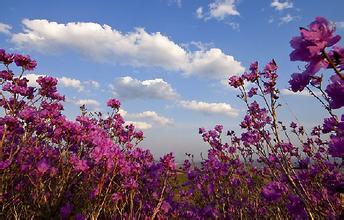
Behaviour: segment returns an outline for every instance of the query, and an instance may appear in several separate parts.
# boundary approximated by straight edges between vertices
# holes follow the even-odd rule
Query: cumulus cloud
[[[152,125],[148,123],[140,121],[127,121],[126,120],[125,125],[129,125],[132,124],[137,128],[143,130],[149,129],[152,128]]]
[[[99,83],[95,81],[92,80],[83,82],[77,79],[75,79],[63,76],[64,77],[57,77],[58,81],[58,85],[63,87],[75,89],[80,92],[84,91],[85,87],[86,86],[90,87],[97,88],[99,87]],[[29,80],[28,84],[29,86],[38,87],[38,83],[35,81],[41,76],[46,76],[41,74],[30,73],[23,76]]]
[[[271,3],[271,7],[275,8],[275,10],[281,11],[286,9],[293,8],[293,3],[289,1],[281,2],[278,0],[273,0]]]
[[[203,16],[203,7],[200,7],[196,9],[196,15],[198,19],[199,17],[199,19],[203,18],[204,14]]]
[[[135,119],[146,119],[151,120],[155,123],[159,125],[164,126],[172,125],[173,123],[174,122],[170,119],[159,115],[155,112],[153,111],[145,111],[141,113],[127,115],[127,117]]]
[[[288,96],[312,96],[308,91],[304,90],[300,92],[294,92],[288,89],[283,89],[279,92],[281,92],[281,94]],[[320,96],[321,96],[321,93],[319,92],[315,92],[315,95]]]
[[[38,87],[39,86],[37,82],[36,81],[40,76],[44,76],[45,75],[36,74],[30,73],[32,74],[27,74],[23,76],[28,80],[28,86],[34,87]]]
[[[209,9],[210,17],[213,18],[220,20],[222,20],[227,16],[232,15],[232,16],[236,15],[240,15],[240,14],[236,9],[236,8],[235,4],[236,0],[217,0],[214,2],[209,4]]]
[[[0,33],[8,34],[12,33],[9,31],[13,28],[11,26],[0,22]]]
[[[89,81],[85,81],[84,83],[87,87],[88,86],[98,89],[97,88],[101,87],[100,86],[99,82],[92,80],[87,80]]]
[[[290,22],[296,19],[294,18],[296,17],[294,17],[289,14],[286,15],[280,18],[281,21],[280,24],[285,24]]]
[[[81,81],[79,80],[66,77],[62,76],[64,77],[58,78],[58,82],[61,86],[66,87],[77,89],[78,91],[82,91],[84,90],[84,86],[83,86]]]
[[[44,53],[55,53],[67,48],[72,49],[93,60],[100,62],[106,62],[124,65],[152,67],[159,67],[169,71],[175,71],[184,73],[186,75],[200,75],[212,78],[218,78],[222,79],[230,74],[238,74],[245,70],[233,56],[226,54],[218,48],[211,48],[207,50],[186,51],[184,48],[159,32],[153,33],[148,33],[142,28],[136,28],[133,32],[123,33],[107,25],[101,25],[96,23],[88,22],[67,23],[67,24],[52,22],[45,20],[34,20],[24,19],[22,22],[24,26],[23,32],[12,35],[11,40],[17,47],[35,50]],[[220,17],[230,13],[230,9],[222,9],[220,1],[216,1],[211,7],[211,13]],[[234,1],[222,1],[226,4],[234,4]]]
[[[171,85],[166,82],[162,79],[158,78],[149,80],[145,80],[141,81],[137,79],[133,78],[129,76],[120,77],[115,80],[114,84],[110,85],[110,87],[113,91],[116,96],[121,99],[137,99],[141,98],[156,99],[163,99],[170,100],[175,99],[179,96],[175,90],[173,89]]]
[[[84,105],[89,106],[99,107],[100,105],[100,104],[97,100],[91,99],[77,99],[79,100],[74,100],[73,103],[77,104],[75,105],[80,105],[80,106]]]
[[[235,117],[239,115],[237,114],[239,113],[237,109],[235,109],[230,105],[226,103],[210,103],[199,101],[191,100],[193,101],[188,101],[182,100],[184,101],[180,101],[180,104],[183,108],[195,111],[198,111],[203,113],[207,115],[215,115],[220,114],[231,117]]]
[[[101,106],[99,102],[97,100],[91,99],[78,99],[75,98],[71,99],[67,99],[67,102],[71,103],[79,107],[85,105],[86,108],[91,110],[94,111],[101,111],[100,106]]]
[[[204,13],[203,8],[204,7],[198,7],[196,10],[196,14],[197,18],[207,20],[211,19],[222,20],[226,17],[229,16],[237,16],[241,14],[237,11],[235,3],[236,3],[236,0],[215,0],[215,1],[209,4],[208,7],[208,12]]]

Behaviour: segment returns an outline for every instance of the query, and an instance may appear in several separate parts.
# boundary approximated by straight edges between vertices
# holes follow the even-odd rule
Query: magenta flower
[[[37,164],[37,170],[40,171],[38,172],[42,174],[46,173],[46,172],[50,167],[50,166],[47,161],[46,159],[44,159],[40,160]]]
[[[14,57],[14,60],[17,66],[24,68],[26,70],[34,70],[37,65],[37,63],[36,61],[31,59],[30,56],[27,55],[27,56],[22,55],[18,54],[17,53]]]
[[[333,157],[337,157],[344,158],[344,137],[332,136],[329,145],[329,154],[333,156]]]
[[[325,18],[321,17],[316,17],[316,20],[309,25],[309,29],[304,28],[300,28],[300,32],[301,36],[295,37],[290,41],[291,47],[295,49],[290,55],[290,59],[293,61],[304,61],[308,62],[312,60],[320,54],[325,47],[330,47],[337,43],[340,39],[340,35],[333,35],[335,28],[333,25],[328,22]]]
[[[330,79],[331,79],[332,83],[327,86],[326,90],[325,90],[330,98],[330,106],[332,109],[336,109],[340,108],[344,106],[344,80],[342,79],[337,75],[333,75]]]
[[[301,91],[307,86],[310,81],[310,76],[306,74],[298,73],[294,73],[290,76],[293,78],[289,80],[289,83],[293,92]]]
[[[266,200],[271,201],[275,201],[281,198],[282,196],[286,191],[286,187],[283,183],[277,182],[272,182],[263,187],[262,194],[262,195]]]
[[[244,83],[243,79],[241,77],[237,76],[234,76],[230,77],[228,82],[229,84],[230,85],[235,88],[237,88],[243,85]]]
[[[115,99],[109,99],[107,102],[107,106],[112,107],[110,108],[116,109],[120,108],[120,106],[121,104],[119,100]]]

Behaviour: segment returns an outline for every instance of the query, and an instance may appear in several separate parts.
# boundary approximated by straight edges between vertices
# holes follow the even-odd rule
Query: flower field
[[[58,80],[49,76],[40,76],[37,81],[38,87],[30,87],[24,73],[33,71],[38,63],[28,55],[12,54],[0,49],[0,82],[1,86],[0,97],[1,114],[0,123],[0,219],[339,219],[344,218],[344,111],[344,48],[339,45],[341,37],[336,34],[335,26],[323,17],[318,17],[306,27],[300,28],[299,35],[291,39],[290,44],[293,49],[290,55],[290,61],[303,61],[306,67],[291,75],[289,83],[293,92],[308,91],[314,98],[314,102],[319,102],[319,108],[324,108],[328,116],[308,133],[300,123],[280,121],[278,112],[283,106],[279,102],[280,92],[277,85],[278,73],[278,61],[272,60],[264,66],[255,61],[244,74],[231,76],[228,81],[229,86],[236,88],[238,96],[248,109],[240,125],[241,134],[224,130],[223,125],[216,125],[213,130],[199,129],[200,136],[209,146],[208,154],[200,166],[196,166],[191,155],[180,168],[176,165],[173,153],[168,153],[159,159],[153,157],[151,151],[139,147],[145,137],[143,132],[130,125],[126,125],[119,111],[121,107],[120,100],[111,99],[106,103],[111,113],[89,112],[83,108],[75,120],[69,120],[63,113],[65,98],[57,89]],[[319,71],[326,71],[327,75],[321,75]]]

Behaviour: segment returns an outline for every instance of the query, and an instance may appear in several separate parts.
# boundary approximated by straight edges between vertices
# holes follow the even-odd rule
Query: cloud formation
[[[145,111],[141,113],[127,115],[127,117],[134,119],[146,119],[150,120],[159,125],[164,126],[172,125],[173,123],[174,122],[170,119],[159,115],[155,112],[153,111]]]
[[[149,80],[145,80],[141,81],[137,79],[133,78],[129,76],[123,76],[125,77],[120,77],[115,80],[114,84],[111,84],[110,87],[112,89],[115,96],[122,100],[127,99],[138,99],[142,98],[153,99],[160,99],[171,100],[175,99],[179,96],[176,91],[172,87],[172,86],[162,79],[158,78]]]
[[[280,91],[282,95],[291,96],[309,96],[307,97],[313,96],[306,90],[304,90],[300,92],[294,92],[288,89],[281,89],[281,91]],[[315,92],[315,95],[320,96],[321,96],[321,93],[319,92]]]
[[[222,79],[230,74],[238,74],[244,71],[241,63],[235,60],[233,56],[225,54],[220,48],[212,48],[205,50],[188,51],[159,32],[153,33],[148,33],[142,28],[136,28],[133,32],[123,33],[107,25],[101,25],[97,23],[87,22],[73,22],[64,24],[45,20],[34,20],[24,19],[22,22],[24,27],[22,32],[13,34],[11,40],[17,47],[34,50],[44,53],[53,53],[60,52],[67,48],[75,50],[84,56],[97,62],[105,62],[124,65],[151,67],[159,67],[169,71],[173,71],[182,72],[185,76],[195,75],[218,79]],[[217,1],[211,5],[210,15],[214,16],[223,17],[227,14],[236,14],[234,8],[232,13],[229,8],[235,1]],[[221,6],[224,4],[228,6]]]
[[[100,84],[96,81],[91,80],[82,82],[80,80],[67,77],[63,76],[64,77],[56,77],[58,80],[58,85],[66,88],[70,88],[75,89],[79,92],[81,92],[85,90],[85,86],[89,87],[88,88],[92,87],[95,88],[99,88]],[[38,87],[38,83],[35,81],[41,76],[46,76],[41,74],[30,73],[23,76],[29,80],[28,84],[29,86]]]
[[[209,4],[208,5],[208,12],[204,13],[203,7],[198,7],[196,10],[196,14],[197,18],[207,20],[211,19],[215,19],[220,21],[224,19],[228,16],[239,16],[240,14],[236,7],[235,2],[236,4],[236,0],[216,0]]]
[[[0,33],[8,34],[12,33],[9,31],[13,28],[11,26],[0,22]]]
[[[125,125],[129,125],[132,124],[137,128],[143,130],[149,129],[152,128],[152,125],[148,123],[140,121],[127,121],[126,120]]]
[[[184,101],[180,101],[180,104],[183,108],[195,111],[201,112],[207,115],[215,115],[220,114],[231,117],[235,117],[238,116],[239,112],[237,109],[235,109],[230,105],[226,103],[210,103],[199,101],[191,100],[193,101],[188,101],[182,100]]]
[[[286,9],[293,8],[293,3],[289,1],[288,0],[284,2],[280,2],[279,0],[273,0],[271,3],[271,7],[272,7],[276,10],[281,11]]]

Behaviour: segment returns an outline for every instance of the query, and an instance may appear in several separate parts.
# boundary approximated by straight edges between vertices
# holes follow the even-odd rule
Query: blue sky
[[[289,42],[292,36],[298,35],[298,27],[307,25],[317,16],[323,16],[336,23],[338,33],[344,36],[344,15],[340,9],[344,8],[344,1],[340,0],[321,1],[267,0],[256,1],[242,0],[212,0],[208,1],[194,0],[158,0],[88,1],[84,0],[64,1],[45,1],[35,0],[30,2],[3,0],[0,16],[0,46],[8,51],[29,54],[39,62],[38,68],[27,77],[33,82],[38,75],[51,75],[59,78],[60,91],[67,96],[66,113],[71,119],[79,113],[78,105],[86,104],[90,110],[107,111],[105,103],[108,98],[117,96],[122,102],[124,118],[135,123],[144,130],[146,139],[141,145],[152,150],[156,157],[173,150],[179,160],[183,159],[185,152],[193,153],[197,158],[200,152],[206,153],[207,147],[197,133],[199,127],[211,128],[218,123],[223,124],[228,129],[238,129],[238,125],[245,112],[244,105],[236,98],[237,92],[225,84],[230,74],[240,74],[253,61],[258,60],[262,66],[274,57],[279,66],[279,85],[281,89],[287,89],[290,76],[302,63],[289,62],[290,47]],[[318,103],[308,96],[283,94],[281,102],[286,108],[280,112],[281,119],[287,122],[297,117],[307,127],[319,123],[325,114]]]

